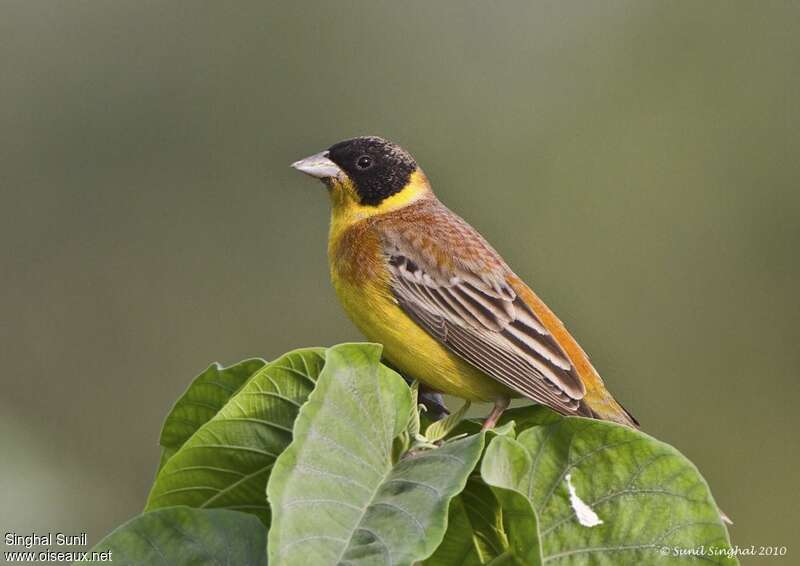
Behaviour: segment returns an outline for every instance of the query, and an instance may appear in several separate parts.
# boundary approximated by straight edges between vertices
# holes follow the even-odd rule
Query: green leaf
[[[427,427],[425,435],[427,442],[436,442],[445,438],[450,432],[454,430],[470,407],[470,401],[465,401],[459,410],[440,420],[434,422]]]
[[[122,525],[98,543],[89,553],[89,559],[93,552],[110,552],[110,561],[116,564],[167,564],[171,566],[219,564],[267,566],[266,532],[259,520],[248,514],[226,510],[202,510],[185,507],[172,507],[141,515]],[[80,560],[74,564],[87,564]]]
[[[512,420],[499,424],[490,431],[492,435],[501,436],[508,436],[512,438],[516,438],[516,425],[515,421]]]
[[[704,544],[705,548],[726,549],[731,545],[707,485],[695,467],[675,449],[638,431],[608,422],[579,418],[561,418],[554,422],[525,430],[515,439],[499,436],[492,439],[483,461],[481,474],[501,498],[501,489],[517,497],[517,501],[500,500],[505,512],[510,508],[525,513],[520,498],[524,498],[536,511],[543,561],[551,565],[566,564],[572,565],[604,563],[662,565],[696,561],[692,555],[674,556],[671,549],[692,549]],[[532,542],[529,533],[515,534],[513,526],[506,524],[512,549]],[[737,560],[718,553],[703,558],[713,564],[736,564]]]
[[[478,566],[484,564],[478,553],[473,532],[473,527],[461,496],[457,496],[451,501],[449,509],[447,530],[442,541],[432,556],[423,562],[424,566],[450,566],[454,565],[465,566]]]
[[[201,508],[220,507],[254,513],[268,526],[270,515],[264,492],[269,473],[276,458],[291,441],[293,424],[300,407],[306,400],[324,363],[324,349],[312,348],[289,352],[260,369],[225,405],[222,409],[190,437],[166,463],[157,476],[146,505],[146,511],[169,506],[184,505]]]
[[[479,476],[476,475],[470,478],[466,488],[460,496],[464,503],[475,538],[475,543],[482,561],[486,562],[491,558],[500,555],[509,546],[503,522],[502,510],[499,502],[495,495]]]
[[[209,421],[256,371],[265,365],[265,360],[252,358],[227,367],[214,363],[194,379],[191,384],[174,405],[163,424],[159,442],[162,448],[159,470],[163,467],[167,460],[204,424]]]
[[[346,563],[350,565],[373,564],[406,565],[429,556],[441,542],[445,529],[449,502],[464,486],[482,451],[483,434],[449,443],[441,448],[408,453],[397,462],[392,459],[392,440],[406,429],[412,404],[409,388],[400,376],[380,363],[381,346],[365,344],[345,344],[329,349],[318,385],[297,418],[294,440],[278,459],[267,490],[274,516],[269,535],[269,561],[276,566]]]
[[[538,526],[538,520],[531,503],[525,495],[511,486],[522,485],[524,473],[531,469],[531,459],[527,451],[515,439],[506,435],[495,437],[488,446],[481,465],[481,477],[491,487],[502,510],[502,518],[508,539],[507,550],[491,564],[512,564],[522,566],[538,566],[542,564]]]
[[[492,491],[477,474],[470,477],[465,488],[451,503],[448,527],[443,541],[432,556],[424,562],[425,566],[449,566],[455,564],[484,564],[505,552],[508,546],[500,505]]]
[[[563,417],[545,405],[532,404],[526,406],[510,408],[503,413],[498,421],[496,429],[513,421],[518,433],[535,426],[544,425],[560,421]]]

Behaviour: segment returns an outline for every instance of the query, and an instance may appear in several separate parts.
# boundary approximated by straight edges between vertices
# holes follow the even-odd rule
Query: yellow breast
[[[349,317],[369,340],[384,344],[384,357],[407,377],[414,378],[438,391],[474,401],[489,401],[504,397],[517,397],[518,395],[451,352],[418,326],[398,305],[391,292],[389,284],[389,273],[384,263],[380,241],[368,221],[357,222],[348,226],[338,225],[335,214],[331,226],[331,237],[329,243],[329,261],[331,277],[337,295]]]

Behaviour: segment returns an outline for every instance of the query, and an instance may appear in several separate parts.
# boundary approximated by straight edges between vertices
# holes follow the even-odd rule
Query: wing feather
[[[534,313],[514,291],[505,279],[496,273],[484,273],[450,262],[449,270],[431,263],[437,258],[430,241],[399,239],[395,233],[385,249],[392,278],[392,291],[399,305],[426,331],[455,353],[490,376],[527,397],[546,404],[563,413],[574,414],[580,410],[585,388],[568,356]],[[424,243],[425,251],[415,249]]]

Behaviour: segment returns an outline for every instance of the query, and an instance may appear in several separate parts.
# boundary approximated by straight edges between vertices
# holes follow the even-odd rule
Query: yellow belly
[[[385,358],[407,377],[413,378],[440,392],[475,401],[492,401],[499,398],[517,397],[517,394],[449,351],[421,328],[396,304],[386,288],[378,280],[357,286],[332,274],[337,294],[351,320],[369,340],[383,344]]]

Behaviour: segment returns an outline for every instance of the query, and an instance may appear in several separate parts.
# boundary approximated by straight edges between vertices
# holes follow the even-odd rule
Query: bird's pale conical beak
[[[313,177],[321,179],[336,177],[342,174],[342,170],[332,161],[328,157],[328,151],[324,151],[295,162],[291,166],[295,169]]]

